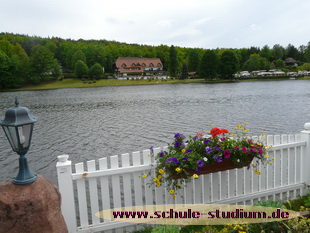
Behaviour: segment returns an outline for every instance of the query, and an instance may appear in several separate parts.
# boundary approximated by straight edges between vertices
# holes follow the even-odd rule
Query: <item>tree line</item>
[[[298,48],[291,44],[284,47],[278,44],[274,45],[272,48],[267,45],[261,48],[253,46],[249,48],[236,49],[230,48],[204,49],[162,45],[156,46],[123,43],[115,41],[99,40],[80,40],[64,39],[57,37],[46,38],[8,33],[0,33],[0,89],[11,88],[17,88],[27,84],[38,84],[45,81],[66,77],[71,78],[82,78],[99,79],[104,77],[104,74],[114,74],[113,63],[119,57],[133,57],[160,58],[163,64],[165,71],[172,77],[183,79],[188,77],[188,72],[197,72],[199,78],[211,79],[216,77],[226,79],[231,78],[234,73],[240,70],[258,70],[283,69],[296,70],[295,66],[289,67],[285,67],[284,60],[289,57],[293,58],[306,67],[310,62],[310,42],[306,45],[299,46]]]

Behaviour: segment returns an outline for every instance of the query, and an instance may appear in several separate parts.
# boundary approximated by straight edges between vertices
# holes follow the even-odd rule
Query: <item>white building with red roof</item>
[[[150,58],[130,57],[119,57],[115,62],[113,66],[118,77],[122,77],[131,75],[132,76],[145,76],[162,75],[163,73],[163,65],[160,59],[158,58]]]

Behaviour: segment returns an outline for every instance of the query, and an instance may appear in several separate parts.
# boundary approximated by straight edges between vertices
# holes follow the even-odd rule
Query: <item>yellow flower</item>
[[[267,158],[271,157],[267,154],[264,156]]]
[[[161,180],[159,179],[162,179],[162,176],[160,175],[158,175],[157,178],[157,179]]]
[[[145,178],[149,175],[145,174],[141,177],[144,178]]]
[[[169,192],[172,196],[175,192],[176,191],[171,189]]]
[[[199,176],[198,174],[193,174],[193,176],[196,180]]]
[[[158,171],[160,174],[164,174],[166,172],[162,169],[158,169],[160,170]]]
[[[243,124],[247,125],[248,123],[249,122],[244,122]]]
[[[300,211],[304,211],[306,208],[304,206],[300,206]]]
[[[256,167],[256,164],[251,164],[252,167]]]
[[[158,179],[157,178],[153,178],[154,183],[155,182],[158,182]]]
[[[182,153],[185,153],[187,151],[184,149],[182,149]]]
[[[262,132],[260,136],[267,136],[263,133]]]
[[[257,143],[257,145],[262,146],[262,143],[258,142],[260,143]]]
[[[151,155],[149,154],[146,156],[151,157]]]
[[[275,161],[275,158],[274,157],[270,160]]]
[[[254,172],[259,175],[261,174],[261,172],[257,170],[254,171]]]
[[[176,199],[176,195],[173,195],[172,198],[175,199]]]
[[[176,172],[180,172],[181,170],[178,166],[175,170]]]
[[[158,181],[157,183],[156,181],[156,187],[160,187],[161,185],[162,184]]]

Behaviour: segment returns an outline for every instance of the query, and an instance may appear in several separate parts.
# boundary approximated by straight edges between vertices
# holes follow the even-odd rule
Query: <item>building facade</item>
[[[113,66],[114,69],[117,77],[136,76],[150,76],[163,75],[163,65],[160,59],[158,58],[150,58],[130,57],[119,57],[115,62]]]

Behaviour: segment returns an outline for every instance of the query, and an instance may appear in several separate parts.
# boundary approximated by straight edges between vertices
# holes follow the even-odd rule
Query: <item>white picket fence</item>
[[[274,165],[260,166],[261,175],[255,174],[251,169],[241,168],[201,176],[190,183],[179,192],[176,199],[172,199],[164,187],[156,188],[147,186],[148,178],[142,180],[141,175],[153,169],[153,161],[149,155],[151,150],[123,154],[99,159],[97,165],[95,160],[87,161],[85,168],[83,163],[75,163],[75,170],[73,174],[71,162],[66,156],[58,156],[57,169],[59,189],[62,197],[61,209],[70,233],[83,232],[128,232],[136,230],[137,226],[129,223],[121,222],[107,221],[96,217],[94,214],[102,210],[130,206],[172,204],[246,204],[250,205],[258,201],[269,200],[284,200],[289,198],[293,199],[308,192],[310,183],[310,123],[305,123],[305,129],[301,133],[292,135],[283,135],[267,136],[267,145],[273,145],[273,149],[267,153],[275,159]],[[161,148],[154,148],[154,154],[158,152]]]

